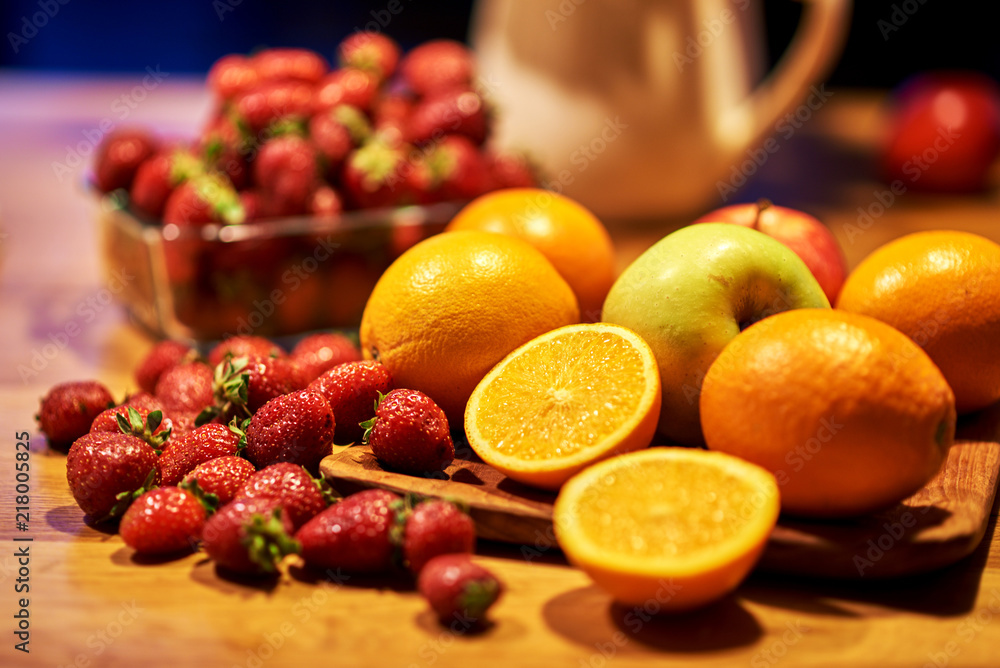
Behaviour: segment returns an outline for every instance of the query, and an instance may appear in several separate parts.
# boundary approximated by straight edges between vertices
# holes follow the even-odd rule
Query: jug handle
[[[749,123],[742,128],[729,127],[723,136],[743,139],[738,151],[764,139],[774,128],[774,122],[800,101],[810,85],[822,78],[840,52],[852,6],[851,0],[803,0],[804,13],[795,36],[773,70],[747,99],[734,110],[737,115],[730,117],[733,121]]]

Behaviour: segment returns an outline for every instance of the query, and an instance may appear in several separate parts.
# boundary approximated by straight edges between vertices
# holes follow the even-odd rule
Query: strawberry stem
[[[273,511],[271,516],[266,518],[259,514],[255,513],[245,528],[245,536],[241,542],[247,550],[250,560],[266,573],[274,573],[277,569],[277,563],[286,555],[299,553],[301,546],[297,541],[286,533],[281,518],[282,509],[278,508]]]

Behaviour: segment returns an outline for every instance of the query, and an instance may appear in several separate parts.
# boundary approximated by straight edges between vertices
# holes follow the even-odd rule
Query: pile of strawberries
[[[139,554],[172,555],[200,548],[224,571],[261,576],[275,573],[285,556],[297,553],[308,568],[356,573],[384,573],[401,569],[418,576],[418,586],[444,623],[476,624],[502,591],[498,579],[468,558],[475,546],[475,528],[469,516],[449,501],[405,497],[375,488],[341,498],[317,474],[320,460],[331,452],[331,443],[367,442],[384,467],[413,475],[443,470],[455,456],[445,413],[424,393],[394,386],[384,367],[376,361],[363,361],[354,343],[340,334],[320,333],[303,338],[289,354],[266,338],[250,336],[228,338],[215,346],[204,361],[188,346],[171,340],[156,344],[134,373],[141,390],[116,405],[109,390],[96,380],[58,384],[42,399],[38,420],[51,445],[67,449],[67,482],[76,501],[92,522],[118,522],[122,540]]]
[[[260,218],[300,215],[334,215],[347,210],[470,199],[496,188],[536,185],[536,176],[524,156],[499,154],[484,148],[492,120],[485,100],[477,90],[474,57],[466,45],[448,40],[429,41],[401,56],[399,45],[381,33],[357,32],[342,41],[337,50],[339,67],[333,70],[320,54],[306,49],[271,48],[249,56],[227,55],[215,63],[207,76],[216,109],[198,138],[192,143],[161,142],[143,129],[124,129],[110,134],[98,149],[94,171],[95,184],[101,191],[128,190],[131,208],[151,219],[184,226],[213,222],[239,223]]]

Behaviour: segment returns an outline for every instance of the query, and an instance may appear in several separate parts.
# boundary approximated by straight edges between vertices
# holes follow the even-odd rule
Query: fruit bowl
[[[349,212],[328,217],[308,216],[268,219],[241,224],[214,224],[186,227],[149,220],[128,207],[122,192],[99,195],[99,230],[105,271],[121,288],[115,293],[135,322],[159,336],[192,341],[209,341],[236,334],[254,334],[271,337],[293,335],[316,329],[357,328],[367,297],[381,274],[398,255],[417,242],[442,230],[462,205],[457,202]]]

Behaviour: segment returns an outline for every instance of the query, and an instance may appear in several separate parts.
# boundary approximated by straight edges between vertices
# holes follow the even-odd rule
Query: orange
[[[962,413],[978,410],[1000,399],[1000,245],[975,234],[955,231],[933,231],[910,234],[882,246],[866,257],[848,277],[835,308],[876,318],[902,331],[924,349],[941,370],[955,393],[957,410]]]
[[[553,520],[558,543],[569,559],[620,603],[644,606],[648,612],[685,610],[708,604],[736,588],[756,564],[779,514],[779,489],[773,476],[762,468],[727,454],[677,447],[655,447],[600,462],[572,478],[563,487],[555,503]]]
[[[953,393],[937,367],[915,343],[892,327],[866,316],[822,309],[798,309],[767,317],[738,334],[712,363],[704,380],[700,401],[702,427],[708,448],[742,457],[774,473],[781,488],[782,510],[801,516],[838,517],[861,515],[892,505],[917,491],[938,472],[953,441],[956,417]]]
[[[530,243],[544,254],[572,288],[578,300],[583,320],[588,322],[599,321],[602,304],[615,278],[615,254],[611,240],[604,226],[592,213],[572,199],[545,190],[532,188],[513,188],[496,191],[477,198],[464,207],[448,225],[447,230],[476,229],[512,235]]]
[[[565,480],[589,464],[612,455],[648,447],[657,427],[661,397],[658,367],[650,346],[634,332],[618,325],[595,323],[569,326],[550,331],[516,349],[486,375],[469,398],[464,424],[470,445],[483,460],[516,481],[548,489],[557,489]]]
[[[398,257],[381,276],[366,303],[360,326],[360,341],[364,358],[381,360],[397,386],[423,391],[442,407],[453,425],[461,424],[467,399],[484,375],[511,351],[547,330],[577,322],[580,315],[573,292],[541,253],[522,240],[503,235],[478,231],[445,232],[418,243]]]

